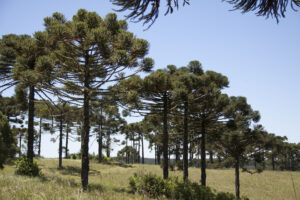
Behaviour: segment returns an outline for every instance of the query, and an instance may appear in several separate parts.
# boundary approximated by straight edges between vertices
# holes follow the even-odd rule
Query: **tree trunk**
[[[33,163],[34,152],[33,148],[34,140],[34,100],[35,90],[34,86],[30,86],[29,89],[29,95],[28,112],[28,136],[27,141],[28,139],[27,146],[28,144],[27,151],[27,157],[31,163],[32,161]]]
[[[192,166],[193,164],[193,144],[194,143],[190,142],[189,155],[190,155],[189,158],[189,165]]]
[[[38,154],[39,158],[41,154],[41,138],[42,130],[41,132],[42,122],[42,117],[40,117],[39,128],[39,139],[38,150]]]
[[[168,102],[167,95],[168,94],[164,93],[163,100],[163,107],[164,105],[163,112],[163,159],[164,157],[163,163],[164,161],[163,170],[163,178],[166,179],[168,178]]]
[[[201,141],[201,185],[206,186],[206,135],[205,124],[203,121],[201,129],[202,127],[201,134],[202,134]]]
[[[219,164],[223,161],[222,160],[220,155],[217,155],[218,162]]]
[[[66,139],[65,154],[65,158],[69,158],[69,154],[68,151],[69,153],[68,146],[69,132],[69,127],[67,122],[66,129]]]
[[[160,165],[161,163],[161,148],[158,144],[157,146],[157,164]]]
[[[110,133],[108,130],[107,134],[107,138],[106,151],[107,157],[110,158],[110,144],[111,142]]]
[[[21,157],[22,151],[21,152],[22,144],[22,134],[23,133],[19,132],[20,136],[19,137],[19,147],[20,145],[19,150],[19,157]]]
[[[138,163],[141,163],[140,148],[141,150],[141,141],[140,143],[141,139],[141,134],[139,135],[138,146]]]
[[[235,168],[235,188],[236,196],[239,200],[240,196],[240,188],[239,173],[239,157],[234,158],[236,159]]]
[[[158,155],[157,150],[157,146],[158,145],[154,144],[154,148],[155,156],[155,166],[157,163],[157,153]]]
[[[213,164],[214,163],[213,158],[213,151],[209,151],[209,155],[210,163]]]
[[[87,190],[88,183],[89,163],[89,159],[88,155],[89,151],[89,132],[90,128],[89,109],[90,111],[89,104],[89,98],[90,100],[89,93],[89,87],[90,89],[89,82],[89,76],[88,72],[86,72],[85,77],[85,81],[84,85],[85,87],[84,91],[83,120],[83,129],[81,137],[81,159],[82,163],[81,170],[81,179],[83,192]]]
[[[100,164],[103,160],[102,153],[103,146],[103,142],[102,127],[102,108],[100,108],[100,117],[99,132],[98,147],[98,161]]]
[[[184,126],[183,143],[183,178],[185,182],[188,178],[188,102],[186,101],[184,105]]]
[[[142,164],[146,163],[144,161],[144,146],[143,133],[141,137],[142,147]]]
[[[274,172],[275,168],[275,164],[274,155],[272,153],[272,169]]]
[[[180,151],[179,153],[180,149],[180,145],[177,140],[175,152],[175,156],[176,164],[180,159]]]
[[[59,164],[58,168],[61,169],[62,167],[62,147],[63,131],[63,121],[62,116],[63,118],[62,114],[63,115],[61,111],[60,115],[61,113],[60,118],[60,125],[59,140]]]

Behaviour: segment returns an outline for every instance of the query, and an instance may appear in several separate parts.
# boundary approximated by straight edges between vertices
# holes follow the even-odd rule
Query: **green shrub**
[[[235,196],[234,195],[230,193],[221,192],[217,194],[216,199],[217,200],[236,200]]]
[[[176,182],[176,186],[174,192],[174,199],[194,200],[213,200],[215,199],[215,195],[212,190],[208,187],[202,186],[197,183],[192,183],[188,181],[185,182],[181,180]]]
[[[70,157],[75,160],[76,159],[76,155],[75,154],[71,154]]]
[[[225,193],[223,192],[215,194],[209,187],[202,186],[197,183],[193,183],[188,181],[178,180],[178,178],[171,178],[164,180],[159,176],[151,174],[147,174],[141,175],[134,174],[134,176],[130,177],[129,182],[130,188],[133,193],[137,192],[141,194],[145,194],[150,197],[157,199],[161,197],[166,197],[170,199],[187,200],[237,200],[233,194],[229,193]],[[243,200],[250,200],[244,197]]]
[[[177,170],[178,170],[182,171],[183,169],[183,161],[181,160],[177,161],[176,164]]]
[[[40,174],[40,170],[36,161],[30,162],[26,157],[22,157],[18,159],[15,164],[16,164],[16,168],[15,173],[18,175],[35,176],[39,176]]]
[[[108,163],[112,161],[112,159],[102,154],[102,160],[104,163]]]

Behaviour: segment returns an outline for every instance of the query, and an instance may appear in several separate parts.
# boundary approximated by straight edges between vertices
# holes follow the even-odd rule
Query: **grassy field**
[[[80,160],[63,160],[64,169],[58,170],[57,167],[58,163],[57,159],[39,159],[38,163],[42,170],[43,176],[38,178],[31,178],[14,175],[14,166],[5,166],[5,170],[0,170],[0,200],[19,199],[54,199],[52,200],[66,199],[149,199],[136,194],[129,193],[128,184],[128,178],[135,173],[145,173],[149,172],[161,175],[162,171],[159,166],[149,165],[136,165],[125,167],[114,165],[105,165],[91,162],[90,166],[89,185],[89,193],[82,193],[80,186]],[[241,173],[241,194],[246,196],[253,200],[296,200],[291,177],[293,178],[298,198],[300,200],[300,172],[295,172],[265,171],[260,174],[255,174]],[[210,187],[218,191],[234,192],[234,173],[233,169],[227,169],[217,170],[207,170],[207,182]],[[190,180],[199,182],[200,178],[200,169],[196,168],[190,168],[189,173]],[[171,176],[182,176],[182,172],[181,171],[170,172]]]

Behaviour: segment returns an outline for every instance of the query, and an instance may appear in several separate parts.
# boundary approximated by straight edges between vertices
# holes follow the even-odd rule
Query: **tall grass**
[[[32,178],[14,175],[14,166],[5,166],[4,170],[0,171],[0,200],[13,199],[70,199],[149,199],[137,194],[131,194],[128,189],[129,177],[136,173],[145,173],[150,172],[158,175],[162,174],[161,167],[152,165],[134,165],[130,166],[106,165],[99,164],[95,162],[91,162],[90,166],[89,185],[89,192],[85,193],[81,193],[80,180],[80,160],[63,160],[63,164],[64,168],[60,170],[57,169],[58,163],[57,159],[39,159],[38,163],[42,170],[43,177]],[[300,172],[265,171],[260,174],[255,174],[241,173],[241,194],[248,197],[252,200],[295,200],[293,185],[291,178],[292,175],[294,182],[295,191],[300,191]],[[234,193],[234,170],[230,169],[215,170],[207,170],[207,185],[218,191],[230,192]],[[196,168],[189,168],[189,180],[199,182],[200,178],[200,169]],[[182,177],[182,171],[169,172],[171,176],[177,176]]]

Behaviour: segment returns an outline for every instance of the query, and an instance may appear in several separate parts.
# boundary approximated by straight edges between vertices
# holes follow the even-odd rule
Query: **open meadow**
[[[38,178],[32,178],[14,175],[14,165],[6,165],[4,169],[0,171],[0,200],[15,199],[86,199],[149,199],[144,196],[130,193],[129,186],[129,177],[136,173],[153,173],[158,175],[162,175],[162,170],[159,166],[153,165],[143,165],[135,164],[131,166],[123,166],[104,164],[99,164],[95,162],[91,162],[90,166],[89,181],[89,191],[85,193],[81,193],[80,174],[80,168],[81,164],[80,160],[63,160],[63,169],[58,171],[57,167],[58,163],[57,159],[39,159],[38,163],[42,171],[43,176]],[[241,194],[250,198],[250,200],[296,200],[291,175],[294,181],[296,192],[300,200],[300,172],[278,171],[265,171],[260,174],[241,173]],[[207,169],[207,178],[208,186],[218,191],[222,191],[234,193],[234,169]],[[189,168],[189,177],[191,181],[199,182],[200,178],[200,168]],[[175,176],[182,177],[182,171],[169,172],[171,176]]]

